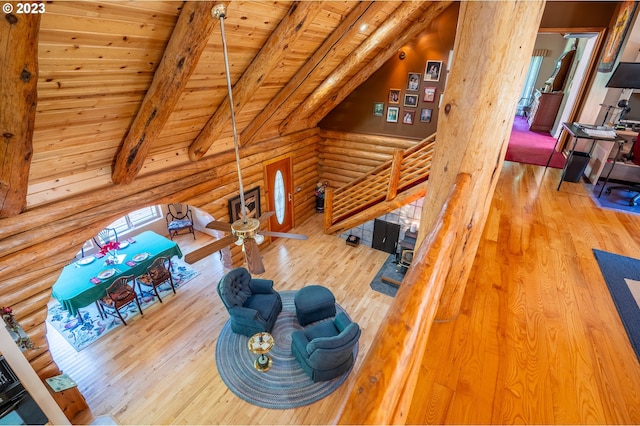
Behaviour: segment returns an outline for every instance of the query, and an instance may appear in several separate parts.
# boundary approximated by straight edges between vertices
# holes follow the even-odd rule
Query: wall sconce
[[[404,51],[400,51],[398,56],[400,60],[404,60],[406,56],[406,53]]]

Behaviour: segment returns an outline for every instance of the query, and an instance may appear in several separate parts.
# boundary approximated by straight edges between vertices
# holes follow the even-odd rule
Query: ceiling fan
[[[231,244],[242,245],[249,272],[253,274],[261,274],[265,272],[264,266],[257,246],[264,241],[264,236],[271,236],[306,240],[308,236],[297,234],[260,230],[261,223],[276,213],[268,211],[257,219],[247,217],[240,163],[238,137],[236,127],[233,98],[230,77],[225,34],[224,29],[224,19],[226,15],[226,5],[218,4],[212,10],[212,16],[220,20],[220,26],[230,109],[239,186],[241,209],[241,218],[232,223],[213,221],[207,224],[207,228],[225,232],[231,234],[193,251],[185,256],[185,262],[192,263],[218,251]]]

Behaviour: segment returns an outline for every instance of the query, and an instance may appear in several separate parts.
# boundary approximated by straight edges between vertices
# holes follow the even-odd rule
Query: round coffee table
[[[251,352],[259,355],[253,364],[257,371],[266,371],[270,369],[272,365],[272,358],[266,354],[273,348],[275,342],[273,336],[267,332],[259,332],[250,337],[248,341],[248,347]]]

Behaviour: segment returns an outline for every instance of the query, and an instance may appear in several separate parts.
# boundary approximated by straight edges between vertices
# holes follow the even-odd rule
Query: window
[[[526,78],[518,105],[518,115],[522,115],[524,108],[530,106],[533,99],[533,92],[535,83],[538,76],[541,65],[542,64],[543,56],[533,56],[531,59]]]
[[[124,234],[130,230],[137,228],[156,220],[162,217],[160,208],[157,206],[150,206],[135,211],[128,214],[115,221],[107,227],[115,228],[118,235]]]

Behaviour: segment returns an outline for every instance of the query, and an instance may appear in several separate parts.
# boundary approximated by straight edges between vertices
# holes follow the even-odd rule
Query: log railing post
[[[445,281],[452,265],[452,253],[459,242],[460,233],[454,231],[459,228],[470,187],[470,174],[460,174],[451,190],[434,226],[417,250],[412,263],[384,320],[376,335],[351,388],[349,397],[338,407],[337,424],[404,424],[415,389],[420,365],[425,353],[430,330],[434,320]]]
[[[324,226],[325,232],[331,227],[333,218],[333,211],[334,189],[332,188],[325,188],[324,209]]]
[[[398,184],[400,177],[402,163],[404,156],[404,151],[400,149],[396,149],[393,154],[392,163],[390,169],[389,181],[387,191],[386,200],[389,201],[394,199],[397,194]]]

